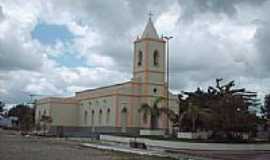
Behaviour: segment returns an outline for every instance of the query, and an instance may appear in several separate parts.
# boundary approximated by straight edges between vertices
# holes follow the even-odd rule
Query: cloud
[[[0,38],[0,70],[19,70],[23,69],[28,70],[37,70],[42,64],[42,59],[44,59],[42,55],[43,54],[38,54],[38,49],[33,45],[36,45],[32,43],[22,42],[11,34],[8,35],[10,36],[6,36],[2,38]]]
[[[0,7],[0,22],[4,19],[4,15],[3,10],[1,5]]]
[[[153,0],[145,1],[141,0],[135,1],[130,0],[104,1],[95,0],[91,1],[78,0],[76,2],[72,0],[44,1],[29,0],[27,3],[6,1],[0,3],[0,95],[10,102],[20,102],[28,100],[27,95],[31,93],[50,95],[72,95],[74,91],[118,83],[130,79],[132,72],[133,42],[143,31],[147,18],[150,9],[154,14],[153,20],[160,34],[173,35],[170,45],[171,54],[171,87],[175,90],[190,90],[201,86],[205,87],[214,83],[214,78],[223,77],[228,80],[236,80],[238,85],[252,89],[265,94],[267,90],[267,85],[270,81],[269,76],[269,57],[268,53],[269,33],[269,0],[193,0],[165,1]],[[51,26],[61,26],[73,35],[64,40],[60,38],[48,44],[33,39],[32,32],[39,24],[45,24]],[[70,61],[62,62],[68,56]],[[73,57],[75,66],[71,64]]]
[[[261,62],[263,63],[266,68],[266,69],[270,69],[269,61],[270,61],[269,47],[270,35],[270,28],[269,30],[270,24],[268,22],[264,24],[262,24],[262,26],[257,29],[256,36],[256,43],[260,54],[259,54]]]
[[[16,9],[10,10],[8,6],[0,4],[1,6],[0,11],[5,11],[5,18],[0,24],[0,70],[19,70],[23,69],[28,70],[36,70],[43,64],[44,57],[40,51],[41,48],[38,42],[32,41],[29,34],[32,28],[35,24],[37,17],[33,17],[32,13],[26,12],[28,13],[20,14],[25,8]]]
[[[181,18],[185,19],[186,20],[191,20],[195,18],[201,14],[204,14],[211,13],[216,15],[219,16],[223,14],[231,17],[237,14],[239,5],[246,5],[259,6],[263,4],[266,0],[218,0],[178,0],[180,6],[182,7],[183,13]]]
[[[258,25],[258,27],[256,31],[255,40],[256,47],[258,50],[258,54],[260,62],[261,72],[260,72],[262,76],[268,76],[270,75],[269,71],[270,67],[269,61],[270,61],[269,47],[270,37],[270,16],[269,14],[270,2],[269,0],[263,8],[261,8],[262,16],[262,18],[256,21]]]
[[[80,37],[75,40],[77,47],[78,46],[85,51],[78,52],[88,59],[88,61],[91,61],[92,54],[99,54],[103,57],[111,57],[112,60],[117,62],[114,68],[120,69],[126,72],[131,72],[132,64],[129,59],[132,59],[132,42],[135,40],[138,33],[142,32],[144,26],[148,15],[147,14],[151,9],[154,14],[157,18],[162,12],[162,10],[167,10],[171,4],[167,2],[174,2],[170,1],[165,2],[156,0],[144,1],[141,0],[137,1],[120,1],[110,1],[104,2],[96,0],[93,1],[78,1],[75,3],[72,1],[55,1],[53,6],[58,6],[56,10],[60,10],[73,13],[79,16],[73,19],[79,23],[75,23],[79,28],[83,28],[89,32],[83,32],[90,35]],[[138,32],[134,32],[135,29]],[[93,43],[94,40],[97,43]],[[110,65],[108,67],[112,68]],[[92,33],[91,35],[88,33]]]

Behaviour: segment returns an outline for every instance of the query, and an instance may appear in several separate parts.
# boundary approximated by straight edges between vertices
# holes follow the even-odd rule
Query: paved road
[[[8,131],[0,129],[0,160],[140,160],[144,159],[149,160],[162,160],[164,159],[153,157],[148,157],[135,155],[131,154],[127,154],[115,152],[99,150],[96,149],[79,147],[78,142],[62,142],[44,138],[32,137],[26,137],[19,135],[15,132]]]

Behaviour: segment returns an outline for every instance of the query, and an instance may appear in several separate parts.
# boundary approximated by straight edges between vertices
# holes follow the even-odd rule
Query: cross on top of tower
[[[153,14],[151,10],[150,10],[148,14],[150,20],[152,18]]]
[[[143,33],[142,38],[148,38],[159,39],[159,37],[153,23],[151,18],[153,15],[153,14],[151,11],[148,13],[149,17],[148,21]]]

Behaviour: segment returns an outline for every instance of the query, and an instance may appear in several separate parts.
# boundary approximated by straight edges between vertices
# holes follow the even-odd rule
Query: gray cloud
[[[264,83],[269,82],[269,78],[267,69],[259,70],[265,66],[268,66],[269,57],[268,46],[270,39],[268,16],[270,7],[266,5],[267,0],[179,0],[177,4],[173,0],[167,1],[154,0],[146,1],[134,1],[130,0],[114,1],[85,1],[61,0],[57,1],[49,1],[48,4],[42,4],[41,15],[37,14],[38,18],[45,19],[50,23],[62,23],[66,26],[68,22],[75,22],[80,25],[91,28],[97,34],[101,41],[101,43],[89,48],[82,56],[86,59],[90,57],[94,53],[99,55],[111,57],[117,66],[102,66],[106,69],[101,71],[97,68],[62,68],[58,66],[52,66],[42,70],[38,74],[31,78],[25,78],[20,84],[16,85],[18,78],[10,77],[2,81],[9,87],[4,88],[10,97],[23,96],[15,91],[22,88],[34,92],[41,93],[49,90],[48,94],[71,94],[74,89],[90,88],[105,85],[124,80],[129,78],[132,70],[133,46],[132,41],[136,39],[136,34],[141,34],[147,19],[147,12],[151,9],[154,13],[154,21],[162,15],[166,14],[175,10],[172,5],[179,5],[180,10],[178,15],[173,15],[180,18],[173,29],[168,32],[174,36],[171,45],[171,87],[178,90],[194,89],[199,86],[206,86],[214,83],[214,79],[218,77],[222,77],[229,80],[235,80],[244,87],[247,86],[261,92],[262,88],[260,78],[264,79]],[[9,38],[6,34],[5,40],[0,40],[0,68],[6,72],[11,72],[5,70],[25,69],[30,70],[39,66],[44,66],[48,62],[43,59],[37,51],[34,52],[24,47],[23,43],[15,38]],[[253,34],[252,26],[257,28],[256,36],[247,38],[249,34]],[[246,12],[250,18],[245,24],[240,17],[246,17]],[[264,14],[252,11],[259,8],[266,8],[261,12]],[[248,21],[254,21],[255,18],[259,23],[253,24]],[[15,70],[12,74],[23,74]],[[162,23],[168,23],[169,19],[165,19]],[[159,28],[161,34],[165,28]],[[96,75],[91,77],[94,79],[89,79],[89,75]],[[252,9],[247,11],[246,6]],[[99,76],[104,74],[106,78]],[[187,22],[192,19],[192,23]],[[31,70],[27,75],[31,75]],[[69,20],[64,21],[65,17]]]
[[[2,18],[2,23],[0,23],[0,71],[21,70],[38,70],[42,66],[44,58],[39,51],[39,44],[29,39],[29,37],[32,24],[31,23],[31,19],[28,19],[27,23],[23,25],[20,21],[23,19],[17,19],[9,15],[4,15],[3,10],[5,6],[0,4],[0,21]]]
[[[237,14],[237,5],[246,5],[255,6],[262,5],[266,0],[178,0],[179,4],[182,8],[183,10],[183,14],[181,18],[185,19],[183,20],[188,20],[193,19],[200,14],[208,13],[212,13],[217,15],[222,14],[224,14],[231,17]]]
[[[103,43],[93,49],[100,54],[112,57],[118,64],[118,68],[127,72],[131,72],[132,64],[129,60],[133,58],[132,51],[132,42],[136,38],[130,40],[130,31],[135,28],[141,27],[143,29],[145,23],[150,10],[154,13],[154,17],[158,17],[161,13],[169,7],[171,1],[166,1],[152,0],[146,1],[142,0],[136,1],[129,0],[125,1],[117,0],[119,1],[100,1],[98,0],[94,1],[79,1],[76,5],[71,1],[55,2],[63,4],[63,5],[58,4],[66,9],[76,12],[81,15],[78,21],[82,21],[90,26],[94,27],[100,35]]]
[[[42,61],[43,57],[35,51],[35,49],[31,47],[25,47],[26,44],[24,44],[18,40],[10,34],[11,35],[4,38],[5,39],[0,39],[0,70],[23,70],[21,69],[28,70],[36,70],[40,67],[41,67],[43,62]]]
[[[3,10],[1,4],[0,6],[0,22],[4,19],[4,15]]]
[[[270,28],[269,30],[270,24],[268,23],[264,23],[262,26],[257,29],[256,36],[256,44],[259,51],[259,53],[260,59],[266,68],[265,69],[269,70],[270,68],[270,51],[269,47],[270,37]]]
[[[257,50],[258,51],[258,55],[259,61],[258,59],[258,64],[257,68],[259,69],[258,72],[260,78],[262,78],[269,77],[270,75],[269,68],[270,70],[270,62],[269,64],[270,58],[270,52],[269,48],[270,36],[270,14],[269,10],[270,6],[270,1],[268,1],[261,9],[261,16],[259,20],[256,20],[257,27],[256,34],[254,38],[254,42]]]

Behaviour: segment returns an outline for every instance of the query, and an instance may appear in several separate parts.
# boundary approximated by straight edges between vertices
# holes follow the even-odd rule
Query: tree
[[[34,125],[34,109],[30,107],[27,105],[21,104],[19,104],[9,110],[8,115],[9,116],[13,116],[18,117],[18,125],[21,130],[31,130]]]
[[[196,132],[197,128],[196,126],[196,122],[199,118],[200,117],[205,117],[210,116],[208,115],[212,112],[209,109],[203,108],[197,105],[195,105],[191,103],[189,103],[189,106],[186,112],[187,116],[189,116],[191,118],[192,126],[192,131],[195,132]]]
[[[143,103],[139,109],[139,112],[143,112],[144,114],[144,116],[143,118],[147,118],[148,117],[144,117],[147,115],[150,115],[150,128],[152,129],[156,129],[158,127],[157,124],[158,119],[163,111],[164,114],[166,112],[166,108],[162,107],[159,108],[158,106],[160,102],[164,100],[164,98],[163,97],[159,97],[154,100],[156,101],[154,101],[152,106],[147,103]]]
[[[203,92],[198,88],[195,92],[191,94],[191,92],[183,92],[183,94],[180,94],[176,97],[178,97],[178,111],[177,113],[170,109],[168,109],[164,110],[171,122],[173,122],[173,126],[177,126],[180,132],[184,130],[189,131],[196,131],[197,127],[196,123],[199,119],[203,119],[208,117],[209,115],[210,117],[211,109],[199,106],[199,105],[203,104],[200,102],[207,102],[207,100],[202,94]]]
[[[255,113],[250,112],[250,108],[258,106],[258,99],[256,98],[257,94],[255,92],[251,92],[247,91],[243,88],[239,89],[235,89],[234,86],[235,86],[234,81],[231,81],[222,85],[222,79],[216,79],[216,85],[208,87],[207,92],[199,88],[193,92],[182,92],[186,96],[185,100],[183,97],[179,102],[182,107],[182,112],[179,107],[178,122],[182,121],[180,127],[182,128],[186,127],[190,130],[194,131],[198,128],[213,131],[214,135],[217,134],[226,135],[224,136],[228,138],[232,137],[236,137],[240,135],[244,132],[251,132],[256,128],[257,118]],[[179,115],[183,115],[180,121]]]
[[[4,111],[5,103],[2,101],[0,101],[0,113]]]
[[[220,132],[228,138],[238,138],[243,132],[245,133],[253,131],[256,127],[257,120],[256,119],[256,113],[251,113],[250,110],[251,107],[255,107],[258,105],[258,101],[256,97],[257,96],[256,92],[247,91],[243,88],[239,89],[234,89],[235,84],[234,81],[231,81],[226,84],[222,85],[221,84],[222,79],[216,79],[216,87],[209,87],[208,92],[209,96],[212,101],[210,107],[214,114],[211,125],[211,127],[216,133]]]
[[[262,116],[261,120],[265,130],[268,130],[268,138],[270,141],[270,94],[267,94],[264,98],[264,104],[261,108]]]
[[[182,126],[183,120],[186,115],[188,111],[188,106],[184,98],[182,97],[185,97],[181,94],[179,94],[178,97],[178,115],[173,116],[175,117],[174,123],[175,122],[179,129],[180,132],[182,130]],[[171,117],[170,115],[169,117]]]
[[[270,94],[267,94],[264,98],[264,104],[262,108],[262,110],[263,118],[266,119],[270,120]]]

